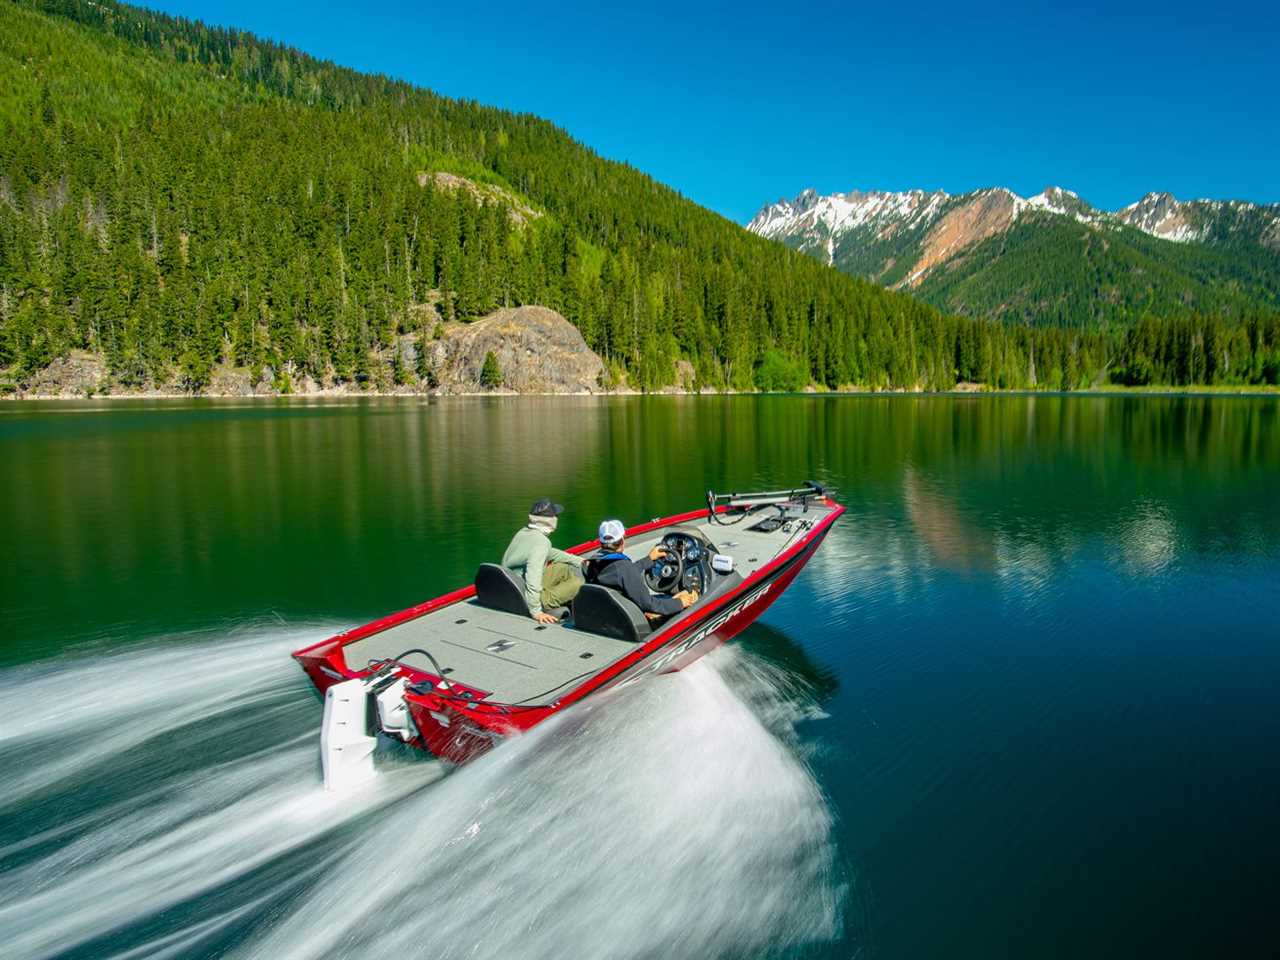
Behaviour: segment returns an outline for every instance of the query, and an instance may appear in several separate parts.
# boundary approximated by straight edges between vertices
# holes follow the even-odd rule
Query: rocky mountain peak
[[[1137,206],[1176,206],[1179,202],[1175,196],[1168,192],[1163,192],[1153,191],[1148,193],[1138,202]]]
[[[1272,250],[1280,250],[1280,205],[1260,205],[1237,201],[1180,201],[1169,192],[1151,192],[1121,211],[1109,212],[1092,207],[1074,192],[1055,184],[1028,198],[998,185],[959,195],[915,190],[896,192],[857,189],[823,196],[807,189],[792,202],[765,206],[747,228],[853,273],[896,287],[919,287],[939,272],[963,261],[967,254],[983,241],[1024,224],[1029,231],[1061,231],[1066,221],[1102,235],[1102,244],[1118,229],[1129,227],[1158,238],[1181,243],[1220,243],[1229,239],[1251,242]]]
[[[1120,221],[1151,235],[1170,240],[1185,242],[1202,239],[1203,231],[1199,229],[1191,205],[1179,202],[1170,192],[1149,192],[1137,202],[1117,212],[1115,216]]]

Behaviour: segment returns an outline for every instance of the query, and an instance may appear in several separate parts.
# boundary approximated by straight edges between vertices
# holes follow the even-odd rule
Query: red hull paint
[[[433,694],[406,693],[405,699],[419,735],[412,743],[443,759],[461,763],[480,755],[508,735],[530,729],[554,713],[595,692],[629,683],[648,675],[681,669],[751,625],[798,575],[845,508],[831,501],[831,512],[788,549],[733,590],[700,610],[697,616],[654,634],[634,651],[549,705],[528,707],[489,703],[483,699],[488,693],[455,681],[450,686],[469,692],[474,700],[461,700]],[[346,662],[342,648],[360,639],[472,597],[476,589],[468,586],[299,650],[292,654],[321,692],[334,683],[366,675],[367,669],[352,670]],[[703,517],[705,509],[654,520],[627,530],[628,539],[653,530]],[[411,682],[441,680],[432,674],[404,668]],[[572,547],[569,552],[581,554],[599,547],[595,540]]]

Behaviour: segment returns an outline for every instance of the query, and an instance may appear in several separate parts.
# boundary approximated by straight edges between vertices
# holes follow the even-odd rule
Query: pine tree
[[[395,341],[392,345],[392,379],[394,384],[400,386],[407,385],[410,381],[409,372],[403,360],[401,344]]]
[[[480,382],[482,386],[491,389],[502,386],[504,378],[496,356],[493,351],[487,351],[480,375]]]
[[[426,325],[422,324],[415,345],[415,370],[420,384],[430,389],[438,387],[438,376],[431,358],[430,342],[427,336]]]

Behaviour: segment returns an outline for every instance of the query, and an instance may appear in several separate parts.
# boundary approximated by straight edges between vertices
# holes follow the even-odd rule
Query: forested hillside
[[[690,360],[702,385],[789,390],[806,384],[941,389],[963,378],[1000,386],[1082,386],[1120,372],[1133,381],[1200,376],[1231,382],[1275,381],[1280,328],[1269,314],[1215,332],[1221,353],[1206,362],[1204,322],[1187,317],[1157,326],[1148,337],[1020,326],[942,314],[917,300],[850,277],[748,232],[626,166],[601,159],[546,121],[442,97],[384,77],[362,75],[253,37],[111,3],[2,1],[0,18],[0,389],[20,388],[34,372],[74,349],[105,354],[115,386],[175,384],[198,391],[219,363],[247,368],[285,390],[302,374],[320,383],[430,382],[432,371],[396,363],[402,338],[430,339],[441,321],[474,319],[500,306],[535,303],[553,307],[574,322],[617,377],[648,390],[673,382],[677,359]]]
[[[1248,338],[1248,329],[1272,330],[1280,297],[1280,205],[1259,205],[1236,201],[1179,201],[1166,194],[1152,194],[1116,213],[1097,210],[1067,190],[1051,187],[1029,200],[999,187],[951,197],[942,191],[858,192],[820,196],[813,190],[764,206],[748,227],[848,273],[913,293],[944,311],[1021,324],[1105,332],[1111,342],[1108,378],[1144,383],[1149,370],[1164,378],[1199,369],[1195,356],[1208,343],[1229,344],[1207,358],[1199,382],[1256,382],[1274,368],[1273,340]],[[1139,342],[1162,344],[1154,353],[1134,353]],[[1140,321],[1147,332],[1141,339],[1132,330]],[[1157,354],[1177,362],[1154,362]]]
[[[1195,313],[1234,321],[1256,312],[1271,311],[1280,297],[1280,254],[1253,244],[1229,250],[1197,243],[1183,244],[1148,236],[1131,227],[1117,226],[1104,229],[1049,213],[1031,213],[1020,218],[1009,230],[981,241],[926,277],[915,292],[943,309],[1003,320],[1078,327],[1125,327],[1144,314],[1168,318]]]

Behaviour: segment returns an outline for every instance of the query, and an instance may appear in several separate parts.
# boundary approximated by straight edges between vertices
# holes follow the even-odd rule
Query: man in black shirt
[[[588,581],[617,590],[634,603],[651,619],[670,616],[692,605],[698,598],[698,592],[683,590],[670,597],[651,593],[643,576],[664,553],[662,546],[655,546],[646,558],[634,562],[623,552],[625,529],[620,521],[611,519],[602,522],[599,527],[600,553],[588,561],[586,575]]]

